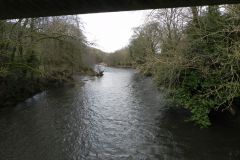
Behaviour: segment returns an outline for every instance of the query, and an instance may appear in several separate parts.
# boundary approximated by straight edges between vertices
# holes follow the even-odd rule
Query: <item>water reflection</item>
[[[239,127],[214,127],[206,130],[202,130],[190,123],[185,123],[184,120],[188,114],[182,110],[166,106],[163,96],[158,92],[151,79],[141,77],[132,70],[106,68],[103,78],[84,77],[84,85],[76,83],[76,85],[47,91],[35,96],[32,98],[12,109],[4,109],[0,110],[0,155],[1,159],[22,160],[57,160],[82,160],[134,159],[166,160],[179,159],[212,159],[240,159]]]

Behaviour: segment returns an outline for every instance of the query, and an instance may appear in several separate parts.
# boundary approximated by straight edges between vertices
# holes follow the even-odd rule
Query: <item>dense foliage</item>
[[[155,80],[159,87],[164,90],[167,95],[177,104],[191,111],[192,115],[191,119],[202,127],[206,127],[210,125],[209,114],[212,111],[228,111],[232,114],[236,114],[236,107],[235,100],[240,97],[240,34],[240,9],[239,5],[227,5],[222,7],[217,6],[182,8],[155,10],[149,15],[145,24],[136,29],[128,48],[131,59],[140,70],[146,75],[153,75]]]
[[[95,62],[87,63],[86,60],[90,49],[81,29],[81,22],[77,16],[64,16],[60,17],[34,18],[0,21],[0,98],[0,104],[6,106],[25,98],[40,90],[50,83],[54,85],[70,80],[74,72],[82,72],[89,71],[89,66]],[[95,53],[91,53],[91,56],[94,57]]]

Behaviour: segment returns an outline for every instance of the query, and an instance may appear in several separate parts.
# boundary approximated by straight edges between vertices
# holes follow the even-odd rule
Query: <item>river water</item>
[[[114,160],[196,160],[234,160],[240,159],[240,130],[238,126],[231,125],[221,126],[215,126],[208,129],[200,129],[192,124],[184,121],[188,114],[183,110],[173,107],[167,105],[162,95],[156,88],[150,78],[144,78],[131,69],[122,69],[106,68],[104,76],[100,78],[90,77],[76,77],[76,85],[49,90],[35,96],[13,108],[4,109],[0,109],[0,159],[5,160]],[[80,82],[84,80],[84,85]]]

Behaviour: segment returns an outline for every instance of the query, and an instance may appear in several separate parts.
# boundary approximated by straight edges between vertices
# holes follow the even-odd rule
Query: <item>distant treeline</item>
[[[114,52],[115,53],[104,54],[103,58],[103,62],[109,65],[109,66],[116,67],[132,67],[132,62],[133,62],[130,56],[129,52],[129,48],[127,47],[125,48],[124,48]]]
[[[178,8],[153,10],[146,18],[146,23],[136,28],[129,45],[125,48],[108,57],[107,62],[112,65],[132,65],[140,70],[144,75],[153,76],[160,89],[163,89],[168,97],[175,103],[191,111],[192,115],[191,119],[202,127],[206,127],[210,125],[209,115],[213,112],[227,112],[236,115],[239,106],[240,88],[240,5],[225,5],[221,6],[210,6],[200,7]]]
[[[80,73],[92,73],[91,67],[92,65],[101,61],[98,55],[101,51],[98,50],[91,47],[87,41],[82,31],[82,26],[81,22],[77,16],[63,16],[59,17],[33,18],[0,21],[0,98],[0,106],[5,106],[12,105],[30,96],[35,93],[40,91],[48,86],[52,86],[61,84],[72,79],[72,75],[77,72]]]

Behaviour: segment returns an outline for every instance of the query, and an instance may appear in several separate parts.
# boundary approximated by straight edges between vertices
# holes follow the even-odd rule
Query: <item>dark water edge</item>
[[[30,79],[18,79],[12,80],[10,79],[10,83],[3,82],[5,81],[9,81],[6,77],[6,79],[1,79],[0,82],[0,98],[1,96],[0,103],[0,108],[13,107],[14,107],[19,103],[26,101],[27,99],[39,94],[44,91],[56,88],[61,88],[61,87],[74,85],[76,76],[96,76],[96,71],[95,73],[92,69],[88,69],[87,71],[77,73],[74,75],[67,77],[64,78],[64,80],[58,79],[48,79],[44,78]],[[79,79],[76,80],[79,81]]]
[[[224,125],[216,125],[207,129],[201,129],[193,124],[184,120],[190,116],[186,110],[167,105],[164,97],[155,86],[151,78],[144,78],[134,71],[136,70],[128,69],[106,68],[104,76],[100,78],[94,77],[75,77],[76,83],[72,85],[48,90],[36,95],[13,108],[0,109],[0,159],[21,160],[76,160],[119,160],[149,160],[196,160],[236,160],[240,159],[240,126],[232,123]]]
[[[30,81],[30,82],[26,80],[27,81],[23,81],[19,82],[19,81],[14,82],[15,87],[6,87],[4,86],[0,87],[1,93],[1,97],[0,108],[13,107],[14,107],[19,103],[23,102],[29,98],[33,97],[33,96],[42,92],[45,90],[47,90],[53,88],[61,87],[65,84],[61,82],[51,83],[53,82],[41,81]]]
[[[25,79],[12,81],[6,83],[5,81],[9,81],[7,79],[5,80],[1,80],[0,85],[0,98],[1,96],[0,103],[0,108],[10,107],[14,107],[15,106],[19,103],[25,101],[26,99],[31,97],[38,93],[42,92],[44,87],[43,83],[39,83],[38,80],[23,80]]]

